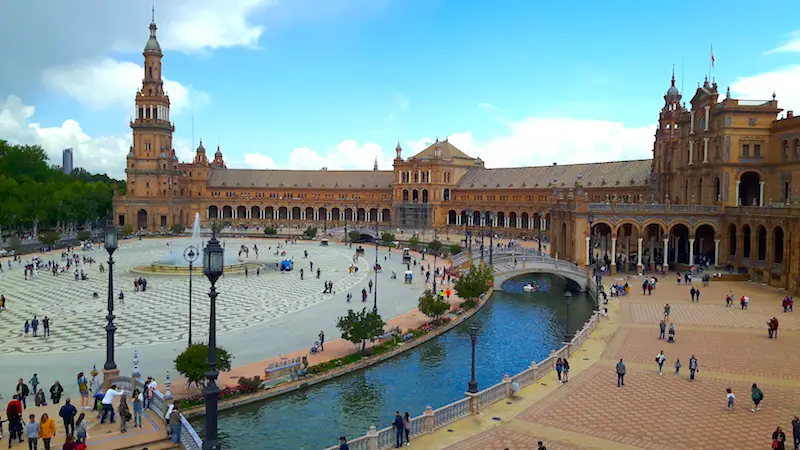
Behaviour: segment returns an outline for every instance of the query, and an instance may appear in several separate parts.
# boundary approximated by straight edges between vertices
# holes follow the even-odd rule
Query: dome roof
[[[677,88],[673,85],[671,85],[666,94],[668,96],[678,96],[679,94],[679,92]]]
[[[157,40],[156,33],[157,27],[154,21],[149,25],[150,31],[150,36],[144,48],[144,52],[154,52],[161,53],[161,49],[160,45]]]

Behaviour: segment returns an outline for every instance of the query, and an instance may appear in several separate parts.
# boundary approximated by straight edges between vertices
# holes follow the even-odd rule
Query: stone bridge
[[[555,275],[563,278],[575,288],[583,292],[588,292],[596,298],[597,288],[596,283],[590,276],[587,269],[577,266],[574,262],[558,260],[546,254],[533,250],[521,248],[509,249],[499,249],[495,248],[492,255],[492,264],[494,272],[495,288],[501,290],[504,282],[515,277],[532,273],[545,273]],[[457,266],[463,265],[469,261],[469,256],[467,252],[463,252],[453,257],[453,264]],[[472,256],[473,264],[478,264],[481,260],[479,248],[477,252],[473,249]],[[488,251],[484,249],[484,262],[489,263]]]

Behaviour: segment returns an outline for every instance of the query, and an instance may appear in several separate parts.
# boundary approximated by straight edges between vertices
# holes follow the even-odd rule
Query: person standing
[[[726,394],[727,402],[727,408],[731,411],[735,411],[735,394],[733,393],[731,388],[727,388],[726,390],[727,396]]]
[[[179,409],[175,406],[169,416],[169,423],[171,439],[172,443],[180,443],[181,425],[181,415]]]
[[[616,364],[617,382],[618,387],[624,386],[624,377],[626,373],[626,367],[624,363],[622,358],[620,358],[619,362]]]
[[[38,444],[39,434],[41,430],[40,428],[40,424],[36,422],[34,414],[29,414],[29,423],[26,424],[25,429],[25,434],[27,438],[29,450],[38,450]]]
[[[692,355],[689,361],[690,381],[694,381],[696,373],[699,371],[698,363],[697,360],[694,355]]]
[[[65,402],[65,405],[61,407],[59,411],[59,415],[62,419],[65,427],[65,431],[67,435],[74,434],[75,430],[75,423],[74,419],[77,413],[77,410],[74,405],[71,404],[71,401],[68,397]]]
[[[120,403],[118,407],[118,411],[120,419],[120,433],[127,433],[127,423],[132,417],[127,401],[127,397],[123,394],[120,398]]]
[[[760,410],[759,406],[764,397],[763,393],[756,383],[753,383],[751,389],[752,399],[754,406],[751,410],[752,412],[756,412]]]
[[[132,394],[133,410],[134,428],[138,427],[142,428],[142,417],[144,409],[143,406],[143,396],[141,392],[137,389],[135,389]]]
[[[89,390],[88,381],[83,372],[80,372],[77,376],[76,380],[81,398],[81,405],[82,409],[88,409]]]
[[[793,442],[794,450],[800,450],[800,418],[796,414],[792,421],[792,426]]]
[[[39,323],[39,321],[35,315],[31,323],[32,332],[32,336],[35,337],[39,336],[37,335]]]
[[[563,358],[562,360],[563,368],[562,380],[564,383],[568,382],[568,376],[570,367],[567,358]]]
[[[394,428],[396,435],[396,444],[395,448],[400,448],[402,447],[404,432],[404,428],[403,419],[399,412],[400,411],[396,411],[394,416],[394,420],[392,426]]]
[[[656,356],[655,360],[658,366],[658,369],[659,375],[663,375],[662,368],[663,370],[663,365],[666,360],[666,356],[663,351],[662,349],[661,352]]]
[[[557,378],[560,383],[562,381],[563,363],[562,359],[558,358],[555,365],[555,369],[557,373]]]
[[[321,353],[324,349],[324,339],[325,337],[324,332],[325,331],[321,330],[318,336],[319,337],[320,347],[320,351]]]
[[[781,427],[778,427],[772,435],[773,442],[772,444],[772,448],[778,450],[785,450],[785,446],[786,436]]]
[[[16,394],[22,405],[22,409],[27,409],[26,399],[29,394],[30,396],[30,390],[28,386],[24,383],[22,378],[18,379],[18,384],[16,388]]]
[[[46,338],[50,336],[50,320],[48,316],[45,316],[42,322],[44,334]]]
[[[34,373],[30,380],[29,381],[30,385],[33,387],[33,391],[34,393],[38,393],[39,380],[38,379],[38,374]]]
[[[410,414],[407,412],[404,413],[403,422],[406,445],[410,447],[410,431],[411,421]]]
[[[23,441],[23,431],[24,427],[22,415],[23,407],[21,402],[15,393],[12,400],[7,404],[6,413],[9,424],[8,426],[9,430],[9,449],[11,446],[12,440],[17,438],[21,444]]]
[[[339,446],[339,450],[350,450],[349,443],[348,445],[347,440],[345,436],[340,436],[339,440],[340,444]]]
[[[81,413],[78,417],[76,424],[76,441],[79,443],[85,443],[87,436],[88,424],[85,418],[85,414]],[[72,437],[68,433],[67,438]]]
[[[659,339],[661,340],[665,339],[667,325],[665,320],[662,319],[659,325],[660,330]]]
[[[50,444],[51,440],[56,434],[56,425],[54,421],[47,415],[49,414],[43,413],[40,419],[40,429],[39,436],[42,440],[44,445],[44,450],[51,450]]]
[[[51,398],[52,404],[59,404],[61,397],[63,394],[63,388],[58,379],[51,387],[49,390]]]
[[[110,422],[113,423],[115,422],[115,414],[113,406],[113,401],[114,397],[123,395],[125,393],[122,390],[118,391],[116,389],[116,385],[112,385],[106,392],[101,402],[102,412],[101,420],[100,422],[101,424],[105,423],[106,418],[109,412],[110,414]]]

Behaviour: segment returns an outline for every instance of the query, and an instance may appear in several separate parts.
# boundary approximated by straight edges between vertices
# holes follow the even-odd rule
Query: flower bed
[[[230,386],[226,385],[220,392],[219,396],[220,400],[225,400],[253,393],[259,390],[262,381],[260,376],[250,378],[246,377],[241,377],[236,386]],[[175,401],[180,409],[185,409],[204,404],[204,399],[203,395],[196,395]]]

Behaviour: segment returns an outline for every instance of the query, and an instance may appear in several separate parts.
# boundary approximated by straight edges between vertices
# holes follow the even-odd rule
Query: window
[[[150,142],[146,142],[145,144],[145,148],[147,151],[151,150],[151,144]]]
[[[784,203],[785,202],[788,204],[790,201],[791,185],[789,181],[784,181],[783,184],[782,195]]]
[[[749,158],[750,156],[750,145],[748,144],[743,144],[742,147],[742,157],[745,158]]]
[[[757,159],[761,158],[761,145],[759,144],[754,144],[753,147],[753,157]]]
[[[783,141],[782,144],[782,160],[786,162],[789,158],[789,145],[788,141]]]

